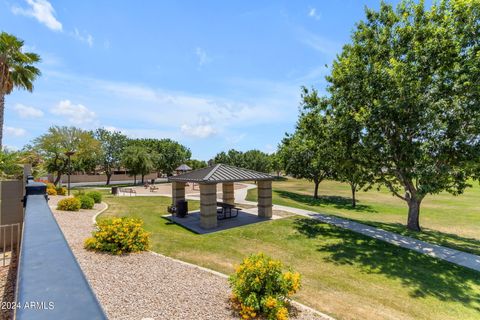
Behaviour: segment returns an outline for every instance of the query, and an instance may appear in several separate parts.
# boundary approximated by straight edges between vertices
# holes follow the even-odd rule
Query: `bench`
[[[150,192],[154,192],[155,191],[160,189],[154,185],[151,185],[150,188]]]
[[[120,192],[124,193],[123,194],[127,193],[131,196],[133,195],[131,194],[136,195],[136,190],[132,188],[123,188],[119,190],[121,191]]]

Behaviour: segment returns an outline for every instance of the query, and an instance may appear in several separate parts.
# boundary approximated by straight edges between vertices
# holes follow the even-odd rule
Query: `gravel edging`
[[[212,270],[168,257],[152,252],[147,252],[117,256],[92,252],[84,249],[83,244],[84,239],[90,236],[94,226],[92,219],[107,209],[108,205],[102,202],[101,206],[96,204],[95,210],[82,210],[78,212],[65,212],[51,209],[84,273],[106,313],[110,319],[216,319],[240,319],[230,310],[228,299],[230,291],[225,275]],[[291,318],[301,320],[327,319],[331,318],[307,307],[294,302],[299,312]]]

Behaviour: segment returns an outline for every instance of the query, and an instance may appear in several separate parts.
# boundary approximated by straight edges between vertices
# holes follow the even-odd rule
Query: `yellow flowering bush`
[[[260,252],[259,254],[253,254],[243,260],[243,261],[236,269],[235,273],[229,277],[229,282],[233,293],[231,299],[233,308],[239,311],[240,315],[243,319],[250,319],[260,316],[264,317],[268,319],[284,320],[288,319],[288,310],[286,307],[288,302],[288,298],[300,289],[301,285],[301,279],[300,274],[291,270],[284,272],[282,263],[278,260],[274,260]]]
[[[143,221],[139,219],[133,219],[123,217],[125,218],[118,218],[102,220],[97,223],[97,230],[94,231],[91,238],[86,239],[84,244],[85,248],[90,250],[108,252],[114,254],[121,254],[125,253],[143,251],[149,249],[149,233],[144,230],[143,225]]]
[[[56,196],[57,194],[57,190],[54,188],[48,188],[46,189],[47,195],[53,196]]]
[[[60,195],[65,196],[67,193],[67,188],[65,187],[58,187],[55,189],[58,195]]]
[[[59,201],[57,205],[57,210],[70,211],[79,211],[81,206],[80,200],[76,199],[78,198],[68,197],[70,198],[66,198]]]

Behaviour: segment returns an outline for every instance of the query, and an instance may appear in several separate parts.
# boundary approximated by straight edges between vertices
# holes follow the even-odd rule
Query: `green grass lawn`
[[[359,192],[357,196],[358,202],[355,210],[351,205],[351,193],[348,185],[332,181],[325,181],[320,184],[319,193],[319,199],[313,199],[313,183],[303,180],[290,179],[286,180],[273,182],[273,203],[276,204],[300,208],[347,218],[382,228],[386,230],[414,237],[419,239],[476,254],[480,254],[480,188],[477,182],[472,183],[473,187],[468,189],[463,195],[455,196],[445,193],[426,197],[421,206],[420,222],[424,232],[419,233],[407,231],[405,227],[408,207],[405,202],[392,195],[386,190],[371,190],[367,192]],[[255,189],[248,192],[247,200],[256,201],[257,194]]]
[[[303,277],[303,289],[294,297],[299,301],[340,319],[480,319],[480,278],[479,273],[441,261],[426,256],[310,219],[303,218],[298,216],[240,227],[210,234],[197,235],[162,218],[171,199],[163,197],[114,197],[106,195],[105,200],[110,207],[99,219],[111,216],[126,216],[142,218],[145,222],[147,230],[152,233],[152,250],[173,257],[229,274],[245,255],[262,251],[281,260],[301,273]],[[198,202],[189,201],[190,209],[198,208]]]

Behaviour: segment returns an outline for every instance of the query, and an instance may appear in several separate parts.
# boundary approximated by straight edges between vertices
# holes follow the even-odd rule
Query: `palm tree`
[[[2,150],[3,131],[5,100],[5,96],[11,93],[14,88],[20,88],[32,92],[33,88],[33,81],[40,75],[40,71],[32,65],[40,61],[39,55],[32,53],[26,53],[22,52],[22,49],[24,42],[12,35],[2,31],[0,34],[0,150]]]

